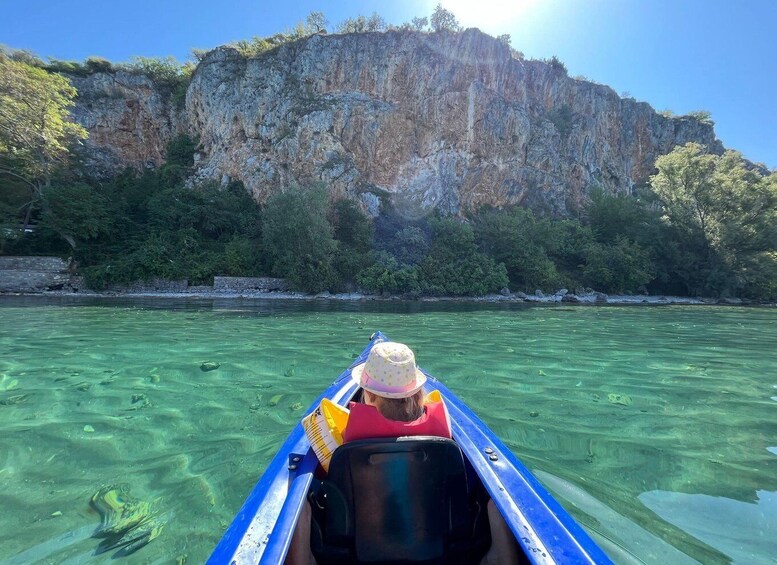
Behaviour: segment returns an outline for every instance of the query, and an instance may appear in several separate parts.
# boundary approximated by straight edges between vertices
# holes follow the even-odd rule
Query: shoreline
[[[674,305],[774,306],[776,303],[752,301],[736,298],[702,298],[656,295],[612,295],[596,292],[577,295],[562,291],[549,295],[542,294],[528,295],[520,292],[504,294],[493,294],[474,297],[470,296],[420,297],[411,298],[400,295],[386,296],[354,292],[333,294],[326,292],[315,294],[286,291],[228,291],[198,290],[190,292],[156,291],[122,292],[117,291],[89,292],[81,291],[77,292],[61,290],[16,292],[0,292],[0,297],[7,296],[74,298],[113,298],[206,299],[288,300],[311,301],[377,302],[452,302],[475,303],[540,304],[586,305],[645,305],[649,306]]]

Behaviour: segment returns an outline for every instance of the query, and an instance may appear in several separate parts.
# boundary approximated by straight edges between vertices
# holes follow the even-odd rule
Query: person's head
[[[358,381],[364,392],[365,403],[373,405],[388,419],[399,421],[412,421],[423,415],[423,386],[427,378],[416,366],[414,354],[406,345],[394,342],[382,342],[373,346],[365,363],[356,367],[352,371],[353,378]]]

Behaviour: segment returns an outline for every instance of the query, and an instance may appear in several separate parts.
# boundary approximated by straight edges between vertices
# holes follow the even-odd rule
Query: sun
[[[476,27],[486,32],[493,33],[502,33],[506,31],[535,5],[539,3],[540,0],[441,0],[442,6],[454,14],[462,27]]]

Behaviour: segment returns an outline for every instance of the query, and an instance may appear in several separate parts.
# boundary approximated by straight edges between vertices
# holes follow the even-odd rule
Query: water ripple
[[[89,512],[88,500],[101,486],[130,481],[133,495],[152,502],[172,517],[159,537],[129,558],[127,562],[170,562],[184,555],[188,562],[203,562],[287,434],[317,395],[353,360],[376,328],[414,348],[421,365],[461,396],[597,538],[617,562],[676,563],[680,555],[704,563],[725,563],[748,556],[753,563],[770,561],[773,542],[747,532],[753,506],[770,513],[777,484],[777,430],[773,370],[777,363],[777,313],[774,309],[674,307],[650,308],[536,307],[402,303],[373,304],[287,303],[278,301],[74,302],[70,307],[27,299],[0,299],[0,345],[5,353],[0,360],[0,508],[0,563],[24,561],[113,562],[109,556],[92,556],[98,516]],[[719,525],[736,535],[719,544],[701,533],[700,516],[713,509]],[[219,364],[216,370],[203,371],[204,362]],[[747,544],[747,553],[740,553],[736,543]],[[711,500],[734,506],[709,506]]]

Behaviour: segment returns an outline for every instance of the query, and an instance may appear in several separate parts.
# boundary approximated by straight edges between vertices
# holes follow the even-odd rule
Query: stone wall
[[[0,292],[39,292],[64,288],[69,282],[70,276],[67,263],[58,257],[26,257],[0,256]]]
[[[71,275],[67,262],[57,257],[42,257],[0,256],[0,292],[17,293],[42,292],[56,290],[68,290],[74,292],[89,291],[85,284],[83,277]],[[266,277],[237,277],[215,276],[213,286],[190,286],[187,280],[154,279],[146,281],[137,281],[131,284],[110,286],[107,291],[125,294],[156,293],[209,293],[268,292],[289,291],[290,287],[286,279]]]
[[[147,281],[137,281],[133,283],[125,285],[118,285],[109,287],[109,290],[124,293],[145,293],[168,292],[172,293],[179,292],[187,292],[189,285],[186,279],[180,280],[152,279]]]
[[[246,277],[235,277],[215,276],[214,281],[213,290],[217,292],[236,292],[253,290],[266,292],[275,291],[285,291],[289,290],[289,285],[284,279],[267,277],[258,277],[254,278]]]

